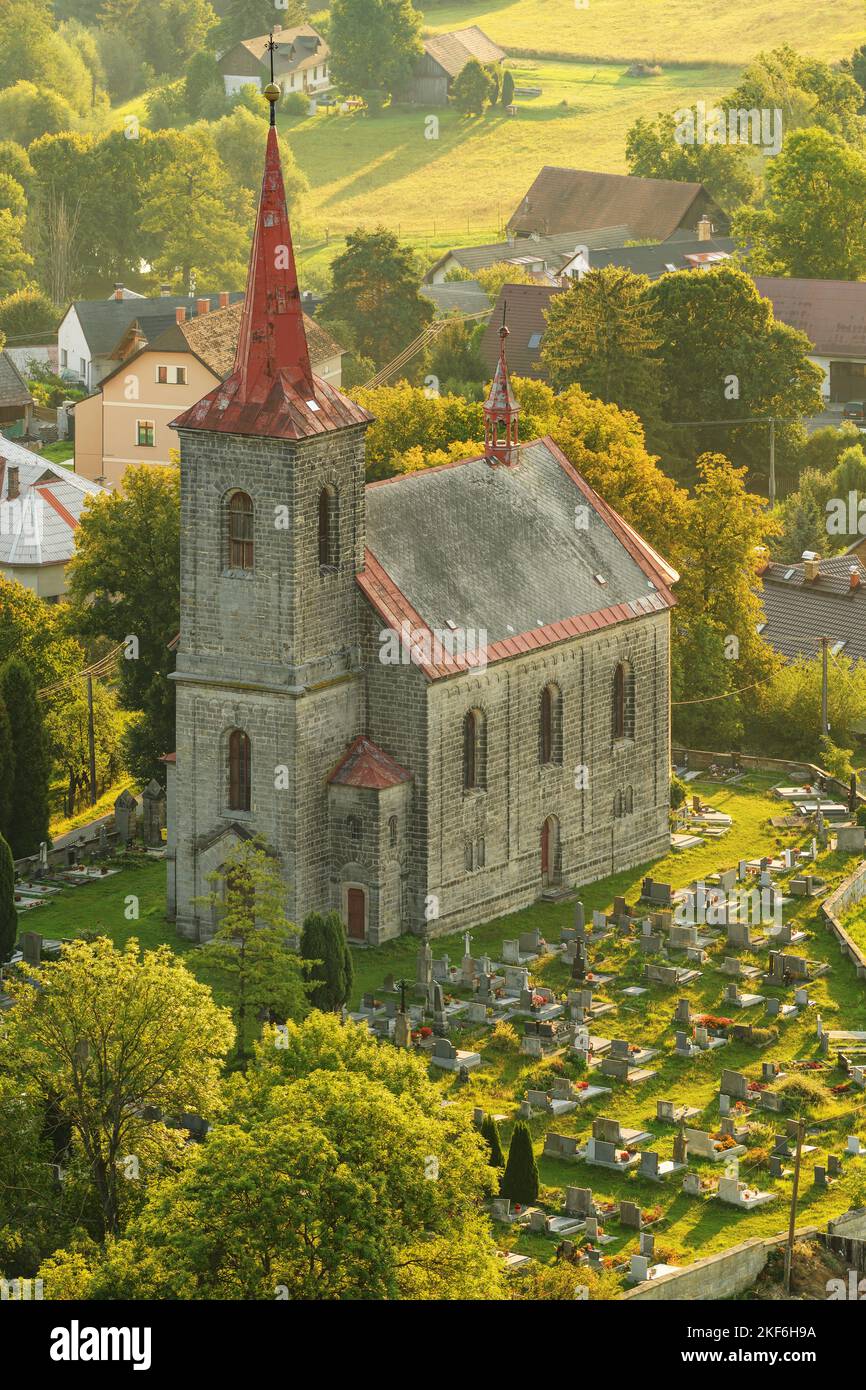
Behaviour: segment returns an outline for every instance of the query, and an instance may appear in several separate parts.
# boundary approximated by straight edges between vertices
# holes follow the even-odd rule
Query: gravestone
[[[34,931],[24,931],[19,934],[19,943],[24,963],[35,966],[41,963],[42,935]]]
[[[519,940],[504,940],[502,943],[502,961],[507,964],[518,965],[520,964]]]
[[[596,1139],[615,1144],[622,1144],[622,1139],[621,1129],[619,1121],[602,1116],[597,1116],[592,1123],[592,1136]]]
[[[735,1100],[746,1100],[748,1096],[748,1080],[742,1073],[725,1069],[722,1073],[720,1091]]]
[[[579,1217],[588,1217],[594,1214],[594,1209],[592,1197],[592,1189],[568,1186],[565,1190],[565,1206],[566,1214]]]
[[[675,1012],[675,1022],[682,1023],[688,1025],[691,1017],[690,1012],[690,1004],[688,998],[678,1000]]]
[[[602,1074],[618,1081],[627,1081],[629,1073],[630,1067],[628,1060],[609,1057],[604,1057],[601,1062],[600,1067]]]
[[[701,1180],[700,1175],[696,1172],[690,1172],[685,1175],[682,1189],[685,1194],[695,1196],[701,1196]]]
[[[641,1254],[633,1254],[630,1258],[629,1281],[637,1283],[646,1281],[648,1277],[649,1263],[649,1259]]]
[[[642,1213],[640,1205],[623,1199],[620,1202],[620,1207],[619,1212],[621,1224],[629,1228],[640,1230],[642,1223]]]
[[[822,1165],[815,1165],[814,1170],[814,1182],[816,1186],[822,1187],[826,1187],[828,1184],[826,1168]]]
[[[657,1100],[656,1104],[657,1108],[657,1113],[656,1118],[661,1121],[670,1122],[675,1121],[675,1105],[673,1101],[669,1100]]]
[[[411,1035],[412,1027],[411,1022],[407,1013],[401,1011],[396,1014],[394,1029],[394,1042],[397,1047],[405,1049],[411,1047]]]
[[[688,1144],[685,1132],[684,1124],[681,1122],[679,1130],[674,1139],[673,1152],[673,1161],[677,1164],[686,1164],[688,1157]]]
[[[416,965],[416,982],[426,997],[433,977],[432,973],[433,963],[432,950],[429,942],[425,940],[420,946],[417,954]]]
[[[829,1155],[827,1162],[828,1173],[831,1178],[837,1178],[843,1176],[843,1166],[841,1158],[836,1155]]]
[[[784,1175],[784,1170],[782,1156],[773,1154],[769,1156],[768,1164],[770,1176],[774,1178],[782,1178]]]
[[[653,1180],[658,1178],[659,1174],[659,1156],[657,1152],[651,1151],[642,1151],[640,1155],[639,1176]]]
[[[116,799],[114,805],[114,822],[120,847],[124,849],[135,837],[136,831],[137,809],[136,799],[129,790],[125,788]]]
[[[510,1210],[511,1204],[509,1198],[499,1197],[493,1197],[491,1204],[491,1216],[494,1221],[507,1222],[510,1220]]]
[[[161,847],[163,843],[162,836],[162,828],[165,822],[165,792],[156,780],[151,780],[142,791],[142,814],[141,829],[143,842],[146,847]]]
[[[651,1260],[654,1256],[655,1235],[650,1232],[641,1232],[639,1236],[639,1253]]]

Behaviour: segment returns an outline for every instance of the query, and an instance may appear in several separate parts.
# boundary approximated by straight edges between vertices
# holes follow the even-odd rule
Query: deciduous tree
[[[320,316],[324,321],[345,321],[351,329],[356,350],[380,365],[391,361],[433,318],[433,304],[418,293],[421,273],[414,254],[409,248],[401,246],[393,233],[380,226],[370,233],[359,229],[346,237],[346,250],[335,258],[331,268],[332,286],[321,307]]]
[[[330,9],[329,43],[331,50],[330,68],[335,81],[345,94],[378,94],[380,99],[398,91],[409,78],[414,63],[422,52],[420,15],[408,0],[334,0]]]

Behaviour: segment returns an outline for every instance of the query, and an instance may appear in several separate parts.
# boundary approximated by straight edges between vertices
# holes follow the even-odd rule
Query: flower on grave
[[[748,1090],[755,1092],[762,1091],[766,1088],[763,1083],[753,1080],[748,1083]]]
[[[576,1083],[577,1089],[583,1090],[588,1088],[589,1084],[587,1081],[580,1081]]]
[[[421,1038],[426,1038],[432,1036],[432,1028],[425,1025],[419,1030],[419,1034]]]
[[[514,1207],[515,1212],[519,1212],[523,1209],[520,1203],[516,1203],[515,1202]]]
[[[835,1095],[843,1094],[850,1090],[850,1082],[845,1082],[831,1088],[831,1093]]]

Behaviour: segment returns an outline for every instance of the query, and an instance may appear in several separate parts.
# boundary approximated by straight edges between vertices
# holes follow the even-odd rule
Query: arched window
[[[346,832],[352,844],[356,846],[360,844],[362,832],[361,822],[358,817],[351,815],[346,818]]]
[[[396,847],[398,838],[398,821],[396,816],[390,816],[388,823],[389,844],[391,848]]]
[[[542,764],[559,764],[562,760],[562,702],[560,690],[554,683],[544,687],[541,698],[540,725],[540,760]]]
[[[253,505],[248,493],[238,491],[233,493],[229,499],[227,525],[228,555],[228,565],[230,569],[253,570]]]
[[[320,567],[335,568],[339,561],[339,532],[338,497],[335,488],[326,485],[320,492],[318,502],[318,560]]]
[[[624,813],[624,799],[623,792],[620,790],[616,792],[614,799],[613,810],[614,818],[621,818]]]
[[[612,710],[613,738],[617,739],[634,738],[634,677],[632,668],[628,662],[619,662],[615,668],[613,683]]]
[[[627,787],[625,794],[625,804],[624,808],[626,814],[632,814],[634,809],[634,795],[632,787]]]
[[[229,810],[249,811],[251,806],[251,772],[250,741],[248,735],[241,730],[236,729],[231,732],[229,739]]]
[[[486,850],[484,837],[477,839],[475,848],[476,860],[476,866],[480,868],[485,866],[485,856]]]
[[[472,871],[474,866],[473,855],[473,845],[471,840],[466,840],[464,847],[464,866],[467,871]]]
[[[464,721],[464,754],[463,781],[465,790],[482,790],[486,785],[486,723],[482,711],[475,709],[467,712]]]

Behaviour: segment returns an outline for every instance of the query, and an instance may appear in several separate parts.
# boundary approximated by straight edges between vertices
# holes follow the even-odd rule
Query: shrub
[[[284,97],[280,105],[280,109],[288,118],[295,119],[308,115],[310,98],[301,92],[291,92]]]
[[[498,1020],[491,1034],[488,1046],[498,1051],[504,1052],[517,1051],[519,1047],[519,1036],[514,1026],[505,1020]]]
[[[174,128],[182,124],[186,118],[186,86],[183,78],[157,88],[149,94],[146,102],[149,128],[156,131]]]
[[[481,1126],[480,1133],[487,1143],[489,1148],[489,1157],[488,1161],[491,1166],[498,1168],[504,1168],[505,1162],[497,1123],[491,1114],[486,1113]]]
[[[774,1088],[777,1093],[784,1095],[786,1099],[797,1101],[807,1107],[822,1105],[826,1098],[826,1092],[823,1084],[813,1077],[801,1073],[786,1076],[779,1081]]]
[[[671,778],[670,787],[670,803],[671,809],[676,810],[684,803],[688,795],[688,788],[685,782],[674,773]]]
[[[0,301],[0,329],[9,337],[36,336],[43,333],[51,333],[56,329],[58,316],[56,310],[48,296],[36,287],[32,287],[11,293]]]
[[[518,1121],[513,1132],[509,1148],[508,1158],[500,1188],[501,1195],[523,1205],[530,1205],[536,1201],[539,1188],[539,1175],[533,1151],[531,1135],[527,1125],[523,1121]]]
[[[503,75],[501,91],[501,105],[506,106],[513,104],[514,96],[514,81],[511,71],[506,69]]]

